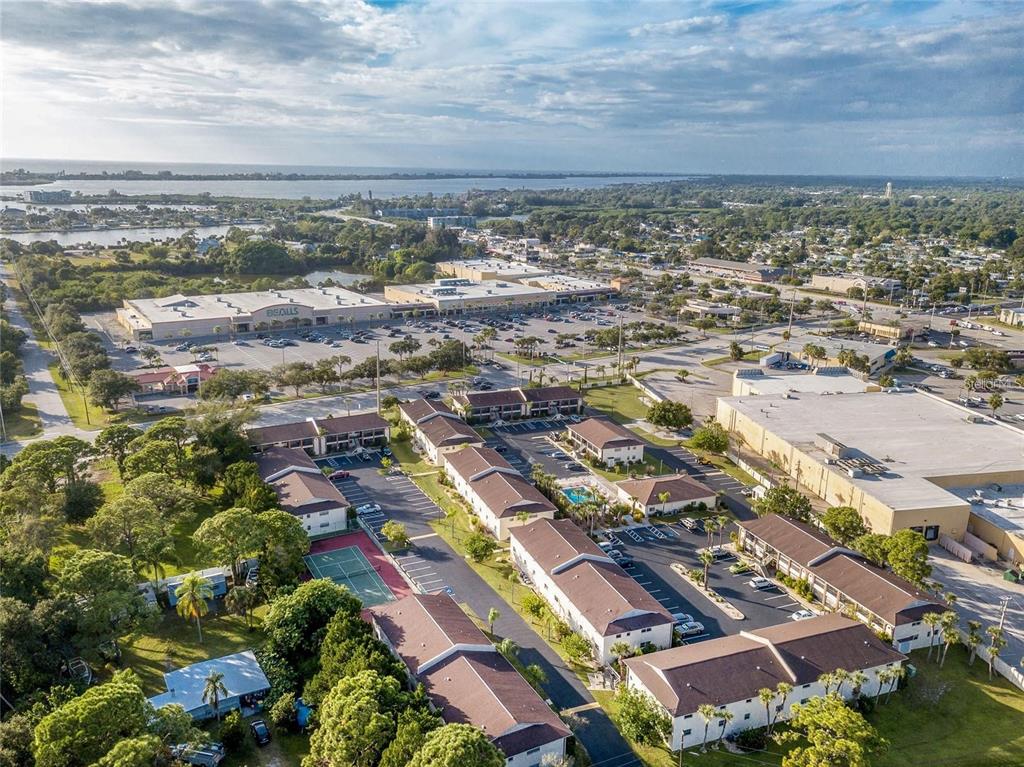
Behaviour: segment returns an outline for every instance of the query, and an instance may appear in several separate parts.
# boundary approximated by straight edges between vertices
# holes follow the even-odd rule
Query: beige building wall
[[[720,398],[716,416],[718,421],[751,449],[796,480],[799,485],[831,505],[851,506],[856,509],[874,532],[889,534],[901,529],[919,526],[938,525],[941,532],[955,539],[960,539],[966,530],[969,513],[969,504],[963,503],[940,508],[894,509],[881,501],[843,475],[774,434],[733,408]],[[959,485],[970,484],[970,478],[956,482]]]
[[[1011,532],[1004,530],[995,524],[979,516],[972,513],[969,520],[970,532],[979,538],[995,547],[1000,557],[1013,562],[1024,562],[1024,534]]]

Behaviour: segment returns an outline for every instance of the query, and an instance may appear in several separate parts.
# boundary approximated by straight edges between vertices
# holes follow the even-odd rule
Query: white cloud
[[[881,4],[790,4],[740,13],[712,2],[690,3],[683,13],[670,4],[460,2],[431,0],[384,9],[358,0],[240,1],[235,2],[115,0],[109,2],[7,0],[2,11],[3,145],[10,156],[53,156],[110,157],[110,148],[140,153],[132,158],[411,165],[436,164],[536,168],[551,162],[574,168],[765,170],[871,171],[880,151],[872,137],[882,126],[907,125],[902,172],[939,173],[962,146],[977,172],[1024,172],[1016,144],[1003,136],[1024,115],[1024,14],[1009,5],[996,15],[989,5],[923,4],[900,16]]]

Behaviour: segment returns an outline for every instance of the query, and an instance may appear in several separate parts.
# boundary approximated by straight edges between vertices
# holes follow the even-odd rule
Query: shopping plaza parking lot
[[[499,331],[491,345],[495,352],[508,354],[514,352],[514,339],[529,336],[542,339],[541,348],[554,351],[554,335],[570,333],[581,335],[591,329],[600,329],[618,323],[620,316],[625,323],[645,319],[644,313],[632,310],[612,311],[607,304],[585,305],[572,304],[519,315],[513,309],[512,316],[522,316],[520,321],[512,323],[504,312],[482,313],[461,318],[427,318],[419,320],[392,320],[352,326],[324,326],[267,332],[271,337],[292,340],[297,345],[278,348],[267,347],[251,332],[235,342],[224,339],[194,337],[143,343],[158,349],[165,364],[172,365],[190,364],[194,361],[191,352],[176,350],[185,341],[213,348],[214,365],[266,370],[282,363],[301,361],[313,362],[341,354],[351,357],[354,364],[374,356],[379,341],[383,356],[393,356],[386,348],[400,338],[388,336],[392,330],[399,330],[422,343],[422,353],[429,352],[428,340],[460,340],[472,345],[473,339],[485,326],[479,320],[491,318],[511,324],[511,329]],[[98,330],[106,342],[114,367],[124,370],[139,368],[144,361],[138,353],[124,353],[125,339],[111,312],[89,314],[83,318],[87,325]],[[301,339],[300,334],[315,332],[325,337],[326,342],[311,342]],[[359,343],[343,337],[352,335],[354,330],[366,335],[366,342]],[[569,313],[583,311],[594,319],[570,319]],[[498,364],[515,369],[515,363],[496,357]],[[576,348],[567,348],[565,352],[582,352],[585,348],[581,341]],[[556,323],[543,318],[546,314],[560,319]],[[457,321],[466,323],[462,329],[453,324]]]

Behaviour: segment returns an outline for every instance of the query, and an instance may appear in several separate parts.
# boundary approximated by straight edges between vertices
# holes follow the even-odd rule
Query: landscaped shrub
[[[238,749],[244,741],[246,734],[246,725],[239,710],[235,709],[225,716],[219,727],[219,739],[224,745],[228,752]]]
[[[735,742],[737,746],[746,751],[760,751],[766,748],[768,738],[766,728],[756,728],[742,731],[735,735]]]
[[[294,693],[286,693],[280,697],[270,709],[269,716],[271,722],[275,727],[292,729],[296,722],[295,697]]]

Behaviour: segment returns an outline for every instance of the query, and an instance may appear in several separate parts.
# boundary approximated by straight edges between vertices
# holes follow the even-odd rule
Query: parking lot
[[[428,497],[405,475],[396,473],[382,475],[379,470],[379,453],[375,452],[370,461],[360,461],[348,456],[336,456],[320,460],[318,464],[349,471],[351,475],[333,482],[355,508],[371,504],[380,506],[379,510],[368,511],[359,515],[362,526],[383,543],[384,538],[380,531],[388,519],[403,523],[414,545],[406,552],[397,554],[394,558],[406,576],[420,591],[429,592],[445,590],[455,592],[440,571],[439,564],[446,554],[432,548],[440,541],[428,523],[444,516],[438,506]]]
[[[495,435],[487,440],[487,445],[498,449],[509,463],[528,478],[532,471],[532,465],[540,465],[544,471],[558,478],[566,478],[585,475],[581,470],[566,468],[566,464],[572,463],[576,465],[567,455],[563,457],[555,457],[559,450],[548,441],[550,436],[565,429],[569,421],[544,420],[515,423],[489,429]]]
[[[608,537],[625,553],[633,558],[633,564],[625,570],[670,612],[689,614],[706,628],[703,634],[686,638],[688,643],[781,623],[802,607],[781,588],[756,589],[747,584],[756,573],[732,574],[728,568],[738,560],[731,557],[715,563],[709,570],[709,582],[712,588],[744,614],[745,620],[739,621],[729,618],[699,593],[693,583],[677,574],[670,566],[679,562],[688,570],[702,568],[696,551],[707,545],[707,535],[690,532],[677,523],[656,523],[613,533]],[[722,532],[722,541],[727,542],[730,528]],[[719,538],[716,532],[713,543],[718,544]]]
[[[543,339],[542,346],[553,350],[554,335],[571,333],[581,335],[587,331],[617,324],[620,316],[625,323],[645,319],[644,313],[632,310],[612,311],[608,305],[581,306],[573,304],[525,313],[513,310],[510,317],[491,314],[468,315],[462,318],[434,318],[415,320],[392,320],[370,324],[323,326],[285,330],[267,331],[272,338],[292,340],[295,344],[276,348],[265,346],[252,332],[233,342],[225,339],[192,337],[139,343],[157,348],[166,365],[181,365],[194,363],[192,352],[176,350],[185,341],[213,348],[211,364],[224,367],[266,370],[284,363],[300,361],[314,362],[341,354],[351,357],[353,365],[374,356],[379,341],[382,356],[393,357],[387,347],[402,337],[388,335],[393,331],[408,335],[423,344],[419,353],[429,353],[428,340],[460,340],[473,346],[473,338],[485,327],[480,320],[490,318],[500,320],[508,330],[497,330],[497,337],[491,344],[495,353],[513,353],[517,338],[531,336]],[[123,351],[126,341],[112,314],[105,312],[86,315],[84,319],[88,326],[97,330],[105,341],[114,367],[123,370],[137,369],[145,363],[138,353],[127,354]],[[299,336],[312,331],[324,336],[324,342],[305,341]],[[579,311],[593,315],[593,319],[573,319],[567,315]],[[347,338],[356,330],[367,338],[362,344]],[[516,364],[496,358],[497,362],[507,368],[514,368]],[[580,348],[566,348],[566,352],[583,351],[583,342],[575,342]],[[544,319],[546,315],[558,318],[555,322]]]

